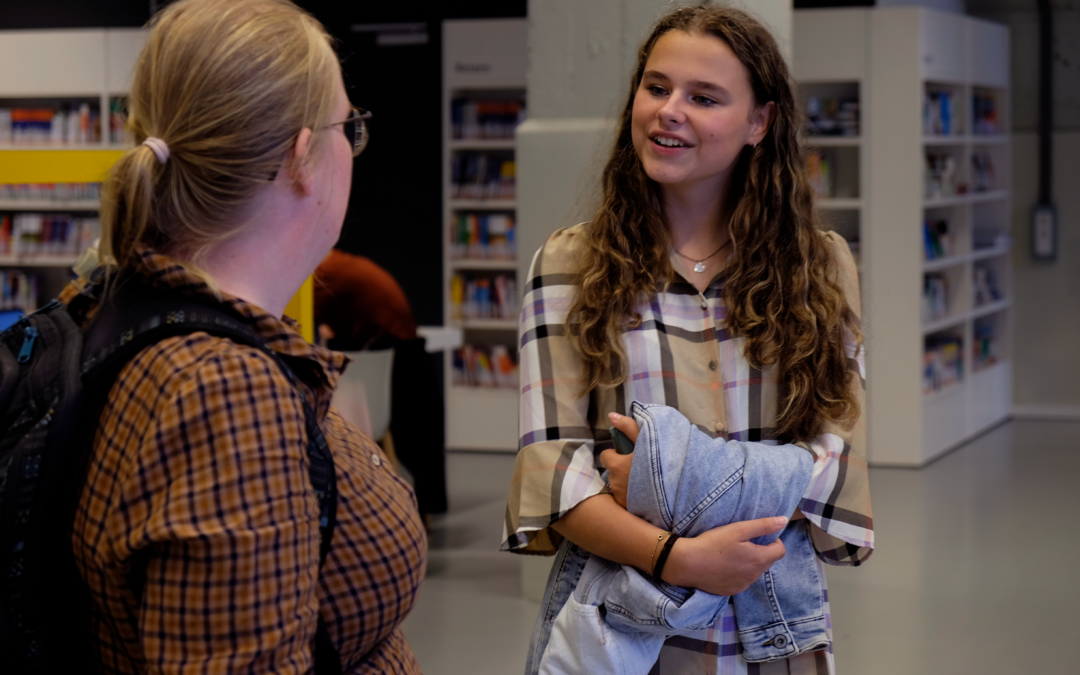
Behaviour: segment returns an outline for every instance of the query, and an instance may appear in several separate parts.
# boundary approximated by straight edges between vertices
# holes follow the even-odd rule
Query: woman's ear
[[[750,145],[755,145],[764,139],[776,114],[776,107],[774,102],[770,101],[763,105],[755,108],[751,115],[751,132],[747,142]]]
[[[287,181],[289,189],[296,191],[299,197],[307,197],[314,193],[314,179],[312,163],[310,156],[312,139],[312,130],[304,127],[298,134],[293,146],[284,160],[282,168],[278,173],[278,180]]]

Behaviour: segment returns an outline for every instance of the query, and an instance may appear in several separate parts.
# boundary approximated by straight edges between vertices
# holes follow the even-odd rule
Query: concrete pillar
[[[527,81],[528,120],[517,130],[517,244],[519,255],[519,279],[524,283],[533,254],[554,230],[588,220],[594,209],[599,174],[608,153],[620,107],[628,93],[638,47],[660,15],[685,2],[665,0],[530,0],[528,10],[529,67]],[[737,0],[732,3],[757,15],[773,32],[785,56],[791,58],[792,0]],[[541,599],[551,559],[523,555],[522,589],[526,597]]]

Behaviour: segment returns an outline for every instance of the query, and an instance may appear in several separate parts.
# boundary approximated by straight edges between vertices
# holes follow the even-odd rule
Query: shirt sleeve
[[[574,274],[581,244],[579,227],[555,232],[533,259],[521,309],[519,344],[520,392],[520,432],[519,447],[509,493],[502,549],[520,553],[551,554],[557,550],[562,538],[549,526],[583,500],[608,489],[595,464],[593,431],[588,418],[590,395],[581,396],[581,361],[566,335],[565,322],[574,291]]]
[[[207,673],[252,672],[307,673],[313,665],[311,650],[319,609],[317,592],[319,559],[318,505],[308,480],[304,418],[299,398],[276,365],[260,353],[222,341],[211,342],[186,373],[165,383],[173,389],[159,399],[127,486],[128,500],[121,508],[132,521],[128,536],[146,554],[147,562],[138,617],[141,648],[149,671],[166,673]]]
[[[866,454],[865,365],[863,348],[850,335],[845,338],[852,387],[859,405],[860,414],[857,420],[846,425],[827,422],[823,433],[808,445],[817,457],[810,484],[800,505],[801,510],[816,527],[811,528],[811,537],[820,559],[829,564],[858,566],[870,556],[874,547],[874,538]],[[855,262],[846,241],[831,231],[824,236],[835,266],[836,280],[852,310],[860,317],[861,311],[858,274]]]

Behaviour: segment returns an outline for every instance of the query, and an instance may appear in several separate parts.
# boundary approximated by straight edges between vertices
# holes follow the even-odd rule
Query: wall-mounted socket
[[[1057,255],[1057,215],[1055,206],[1045,204],[1036,206],[1033,211],[1032,224],[1032,257],[1037,260],[1055,260]]]

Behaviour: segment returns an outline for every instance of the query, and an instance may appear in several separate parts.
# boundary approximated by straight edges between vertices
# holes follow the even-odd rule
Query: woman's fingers
[[[616,502],[625,509],[628,483],[633,455],[621,455],[613,449],[608,449],[601,452],[599,457],[601,464],[608,470],[608,482]]]
[[[614,427],[621,431],[629,437],[631,441],[636,443],[639,432],[639,428],[633,417],[625,416],[615,412],[609,413],[609,419]]]

